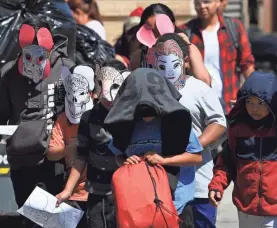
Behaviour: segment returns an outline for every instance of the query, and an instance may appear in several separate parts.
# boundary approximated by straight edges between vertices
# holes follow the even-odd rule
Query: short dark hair
[[[94,0],[87,0],[75,1],[69,0],[68,3],[69,6],[72,11],[74,11],[78,8],[80,9],[89,16],[90,19],[96,20],[103,24],[103,22],[99,9],[97,2]]]
[[[175,27],[175,32],[178,33],[183,32],[175,25],[176,19],[172,10],[167,6],[161,3],[155,3],[157,4],[152,4],[146,8],[144,10],[142,14],[140,23],[137,27],[137,31],[136,31],[133,37],[133,40],[137,39],[136,38],[136,33],[141,27],[145,24],[149,17],[151,17],[155,15],[164,14],[168,16]],[[145,45],[141,44],[142,51],[146,53],[148,48]]]
[[[142,14],[141,19],[139,26],[140,27],[145,24],[148,18],[152,16],[160,14],[164,14],[168,16],[172,22],[173,23],[175,23],[176,20],[173,12],[169,7],[161,3],[155,3],[157,4],[152,4],[146,8],[144,10]]]
[[[167,33],[169,34],[165,34],[158,38],[157,42],[156,43],[156,44],[161,43],[163,43],[167,41],[168,40],[173,40],[177,42],[177,43],[180,47],[183,53],[183,56],[186,57],[188,56],[188,46],[180,35],[173,33]]]

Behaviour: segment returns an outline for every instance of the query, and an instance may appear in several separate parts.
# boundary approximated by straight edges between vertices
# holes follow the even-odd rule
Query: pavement
[[[12,186],[12,183],[9,177],[0,177],[0,215],[11,213],[15,212],[17,210],[17,206],[14,198],[14,194]]]
[[[237,210],[235,206],[234,206],[232,202],[232,198],[233,182],[225,191],[221,204],[219,205],[217,219],[217,223],[216,227],[219,228],[238,228],[238,221]]]
[[[221,204],[220,204],[218,209],[217,224],[217,228],[238,228],[238,224],[237,211],[235,207],[232,202],[232,194],[233,184],[231,184],[225,192]],[[0,216],[7,213],[14,212],[16,211],[17,207],[14,198],[12,186],[11,182],[9,177],[2,177],[0,180],[1,191],[0,198]]]

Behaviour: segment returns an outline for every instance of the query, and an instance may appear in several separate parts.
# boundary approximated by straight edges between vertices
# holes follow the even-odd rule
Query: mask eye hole
[[[113,89],[117,89],[121,86],[118,84],[113,84],[111,88]]]
[[[98,81],[99,86],[102,86],[102,82],[103,81],[99,80]]]
[[[25,58],[29,61],[31,61],[31,55],[27,53],[25,56]]]
[[[166,69],[164,65],[159,65],[159,69],[161,70],[165,70]]]
[[[40,56],[38,60],[41,62],[44,60],[44,56]]]
[[[180,66],[180,63],[176,63],[174,66],[174,70],[175,69]]]

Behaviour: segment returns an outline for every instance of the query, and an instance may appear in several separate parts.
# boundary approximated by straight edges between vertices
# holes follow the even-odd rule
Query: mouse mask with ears
[[[66,93],[65,100],[65,109],[66,115],[69,121],[74,124],[79,124],[81,116],[84,112],[93,108],[93,101],[91,97],[91,93],[94,88],[94,72],[91,67],[87,66],[80,65],[75,67],[71,73],[68,67],[63,67],[62,74],[62,78]]]
[[[18,64],[18,69],[21,74],[31,79],[36,83],[38,83],[49,75],[51,68],[49,57],[50,53],[54,47],[54,43],[53,38],[51,33],[48,29],[43,27],[38,29],[38,31],[35,30],[35,28],[27,24],[23,24],[20,29],[19,34],[19,43],[22,50],[22,53],[19,59]],[[34,44],[35,39],[37,42],[37,44]]]
[[[97,63],[96,65],[96,73],[95,71],[96,77],[96,81],[95,90],[98,98],[101,102],[106,104],[107,106],[111,107],[119,89],[123,82],[128,76],[131,72],[127,70],[121,71],[118,70],[110,66],[108,66],[100,67]]]
[[[138,31],[136,35],[138,41],[149,48],[150,48],[156,43],[157,39],[154,34],[152,28],[146,24],[144,24]],[[156,27],[158,31],[161,36],[167,33],[174,33],[175,29],[175,27],[174,25],[168,16],[164,14],[160,14],[156,16]]]

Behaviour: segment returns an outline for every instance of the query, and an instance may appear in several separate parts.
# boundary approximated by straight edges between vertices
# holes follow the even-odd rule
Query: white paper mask
[[[81,116],[84,112],[93,108],[93,101],[89,93],[94,89],[94,73],[93,69],[87,66],[76,66],[72,74],[67,67],[64,67],[62,73],[63,82],[65,89],[66,93],[65,102],[65,110],[67,117],[71,123],[75,124],[79,124]]]
[[[37,83],[42,79],[44,75],[44,71],[47,63],[48,54],[47,50],[43,47],[36,45],[31,45],[24,47],[22,50],[23,63],[23,67],[22,74],[27,77],[31,79],[36,83]]]
[[[173,54],[169,54],[171,55],[162,55],[157,58],[158,62],[157,63],[157,69],[161,75],[167,78],[171,83],[175,83],[182,74],[183,72],[183,61],[177,56]]]
[[[96,64],[96,83],[95,87],[96,89],[96,93],[98,97],[101,102],[106,104],[106,106],[112,106],[112,104],[115,98],[120,87],[125,79],[131,72],[129,71],[120,72],[116,69],[112,67],[108,67],[108,66],[100,68],[100,66]]]
[[[184,65],[183,54],[181,49],[178,44],[178,43],[173,40],[167,40],[166,42],[157,44],[154,49],[154,54],[156,58],[154,62],[154,68],[158,70],[161,75],[167,78],[170,82],[174,84],[175,83],[183,76],[184,72]]]

